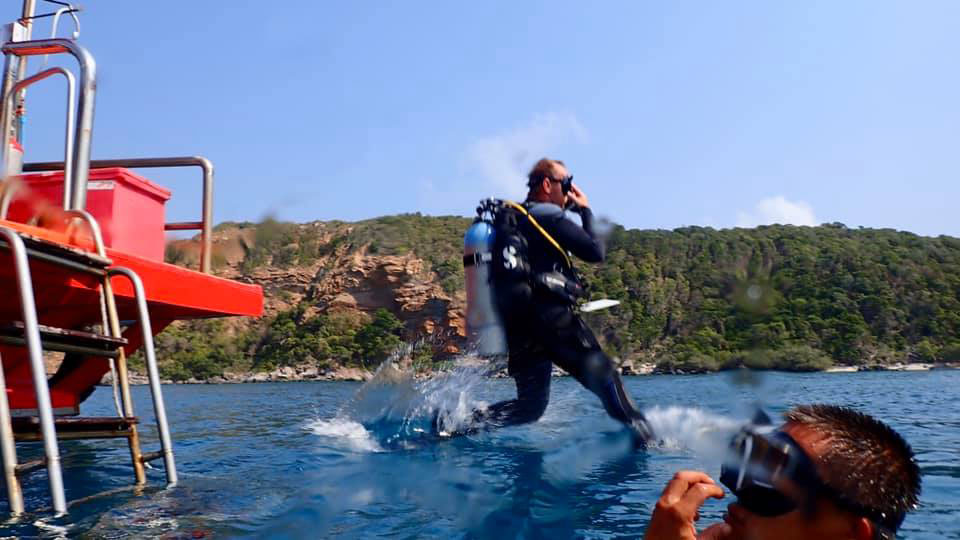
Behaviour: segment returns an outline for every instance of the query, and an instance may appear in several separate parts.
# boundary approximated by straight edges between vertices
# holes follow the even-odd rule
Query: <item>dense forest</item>
[[[873,366],[905,361],[960,362],[960,239],[944,236],[932,238],[886,229],[852,229],[837,223],[816,227],[764,226],[753,229],[683,228],[671,231],[613,229],[607,241],[607,263],[579,266],[589,280],[592,298],[618,298],[621,306],[589,315],[589,321],[610,353],[620,358],[653,362],[663,371],[706,371],[744,366],[762,369],[817,370],[836,365]],[[411,338],[401,315],[385,308],[367,312],[326,312],[316,310],[310,294],[294,297],[295,305],[273,315],[239,325],[210,321],[176,325],[158,337],[165,375],[177,379],[210,377],[228,370],[266,370],[285,365],[313,364],[321,368],[344,365],[372,367]],[[348,256],[416,255],[445,292],[455,297],[463,286],[461,239],[471,220],[459,217],[430,217],[413,214],[379,218],[355,223],[328,222],[305,225],[278,222],[225,224],[220,229],[254,230],[241,261],[232,270],[255,282],[258,269],[319,265],[317,280],[322,278],[325,266]],[[427,346],[418,346],[413,352],[421,368],[450,359]],[[168,249],[168,259],[178,261],[179,253]]]
[[[607,264],[591,269],[595,293],[625,301],[624,309],[606,312],[601,325],[609,347],[623,356],[644,350],[662,351],[658,363],[680,367],[714,369],[743,365],[760,368],[791,369],[822,369],[833,364],[854,365],[884,364],[909,358],[920,361],[955,360],[960,356],[960,240],[948,237],[928,238],[891,230],[850,229],[839,223],[817,227],[765,226],[754,229],[717,230],[692,227],[669,231],[641,231],[617,229],[610,238]]]

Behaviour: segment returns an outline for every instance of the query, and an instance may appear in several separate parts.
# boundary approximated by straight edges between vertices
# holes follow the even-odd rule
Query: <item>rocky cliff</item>
[[[274,370],[277,379],[329,377],[331,373],[341,373],[344,378],[355,378],[357,371],[343,357],[319,369],[313,363],[325,364],[320,357],[291,366],[257,365],[257,352],[271,336],[271,321],[295,311],[297,323],[328,316],[360,323],[369,322],[378,311],[385,310],[399,321],[398,336],[404,343],[418,343],[429,348],[431,356],[441,359],[458,353],[465,343],[465,295],[461,286],[444,288],[434,260],[417,253],[416,247],[384,246],[385,235],[357,233],[358,224],[327,223],[289,224],[268,222],[264,224],[226,224],[217,228],[213,237],[215,274],[226,278],[259,284],[264,288],[265,308],[263,317],[256,319],[235,319],[223,321],[217,329],[232,335],[237,342],[249,341],[234,352],[248,359],[227,367],[225,376],[250,378],[255,371]],[[189,340],[203,339],[200,334],[211,331],[205,322],[177,323],[157,340],[163,358],[176,357],[179,349],[185,348],[181,340],[171,340],[168,336],[186,334]],[[167,261],[195,268],[199,257],[199,240],[194,238],[170,241],[167,248]],[[460,250],[452,245],[455,251],[449,254],[451,259],[459,260]],[[188,370],[178,378],[186,378]]]

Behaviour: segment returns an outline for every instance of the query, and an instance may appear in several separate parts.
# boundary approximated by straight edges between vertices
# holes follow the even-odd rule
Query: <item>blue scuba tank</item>
[[[471,344],[476,346],[477,353],[484,356],[507,355],[506,335],[498,312],[496,308],[490,276],[490,267],[494,242],[494,228],[489,221],[478,218],[467,230],[464,237],[464,267],[467,303],[467,333]]]

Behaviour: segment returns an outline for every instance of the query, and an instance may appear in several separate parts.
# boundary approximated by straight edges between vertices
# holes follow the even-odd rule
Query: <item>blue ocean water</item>
[[[456,424],[472,406],[512,395],[512,380],[490,380],[466,370],[425,382],[382,377],[369,384],[329,382],[175,386],[164,386],[181,480],[176,488],[162,488],[163,470],[150,470],[151,485],[137,493],[127,487],[133,478],[123,441],[77,441],[61,443],[69,500],[109,490],[116,492],[72,505],[68,516],[53,519],[37,512],[0,524],[1,536],[121,538],[373,538],[632,538],[641,536],[653,505],[666,481],[680,468],[697,468],[717,477],[722,443],[759,401],[775,413],[799,403],[825,402],[849,405],[886,420],[907,438],[918,455],[924,473],[922,506],[907,518],[900,539],[960,538],[960,415],[957,408],[960,371],[832,374],[781,374],[631,377],[625,382],[665,441],[646,451],[633,451],[627,433],[605,416],[599,402],[570,378],[555,379],[547,415],[535,424],[440,441],[424,433],[431,410],[440,409],[448,425]],[[145,450],[157,448],[147,388],[133,389],[145,430]],[[48,505],[45,474],[38,471],[25,483],[28,510]],[[85,407],[84,414],[111,414],[110,389],[99,388]],[[711,501],[704,507],[700,523],[719,521],[727,501]],[[41,454],[37,445],[18,445],[20,461]]]

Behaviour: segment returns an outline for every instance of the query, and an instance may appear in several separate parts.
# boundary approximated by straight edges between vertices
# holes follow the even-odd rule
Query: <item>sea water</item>
[[[730,374],[628,377],[625,386],[642,406],[661,440],[643,452],[635,450],[627,433],[605,415],[599,401],[569,378],[554,379],[550,405],[540,422],[454,438],[438,437],[430,424],[436,416],[451,430],[469,421],[471,409],[512,397],[514,389],[510,379],[488,379],[477,370],[461,369],[423,382],[398,372],[382,373],[371,383],[324,382],[164,386],[181,483],[172,489],[163,488],[163,468],[148,471],[150,484],[134,492],[128,452],[122,440],[61,442],[68,499],[75,500],[113,489],[112,493],[72,505],[68,516],[55,518],[38,511],[0,525],[2,536],[121,538],[267,538],[640,538],[662,487],[678,469],[701,469],[717,478],[723,446],[760,403],[775,417],[794,404],[819,402],[849,405],[887,421],[912,444],[923,470],[922,506],[907,518],[899,538],[960,538],[960,390],[960,371],[790,374],[772,373],[746,378]],[[133,392],[143,428],[144,450],[157,449],[148,390],[138,386]],[[49,505],[44,472],[36,472],[25,481],[26,505],[33,510]],[[84,406],[84,414],[112,414],[110,389],[101,387]],[[701,511],[701,524],[720,520],[727,501],[709,501]],[[39,445],[18,445],[20,461],[42,455]]]

